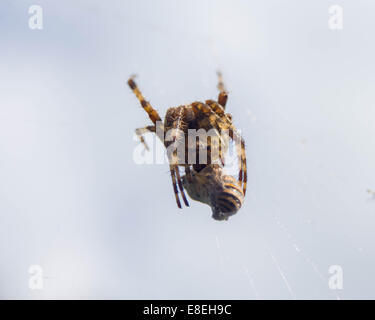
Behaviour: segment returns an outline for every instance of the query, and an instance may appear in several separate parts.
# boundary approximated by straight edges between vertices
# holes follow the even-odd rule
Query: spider
[[[180,159],[176,151],[168,155],[171,178],[177,206],[182,208],[179,196],[179,190],[186,206],[190,206],[184,191],[184,187],[192,199],[211,205],[214,219],[226,221],[229,216],[237,212],[241,206],[246,192],[247,176],[245,146],[244,140],[237,131],[232,122],[232,116],[225,112],[228,95],[223,82],[221,73],[217,71],[218,77],[218,86],[219,91],[218,100],[207,100],[203,102],[197,101],[190,104],[168,108],[163,122],[158,113],[144,97],[134,81],[135,76],[131,76],[128,81],[129,86],[136,96],[143,108],[147,113],[153,124],[145,127],[136,129],[135,133],[148,151],[148,147],[143,136],[148,131],[156,134],[161,132],[162,136],[158,135],[167,150],[171,147],[175,151],[183,141],[185,143],[186,152],[184,159]],[[207,162],[189,161],[188,155],[190,150],[195,148],[196,160],[199,159],[201,145],[197,142],[193,145],[187,140],[190,129],[214,130],[219,135],[224,130],[228,131],[230,140],[235,141],[239,171],[237,180],[231,176],[223,174],[222,169],[224,165],[224,154],[228,147],[219,139],[219,152],[220,164],[214,163],[211,150],[213,147],[212,138],[208,140],[206,145],[208,157]],[[181,177],[179,167],[184,167],[185,175]],[[163,138],[166,133],[172,133],[170,139]]]

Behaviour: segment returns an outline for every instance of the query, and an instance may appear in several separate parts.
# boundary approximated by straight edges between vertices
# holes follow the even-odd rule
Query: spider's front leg
[[[154,125],[150,126],[148,126],[141,128],[137,128],[135,131],[136,135],[139,137],[140,141],[144,146],[147,151],[149,151],[149,148],[144,138],[144,134],[149,132],[156,133],[156,126]]]
[[[127,82],[129,86],[136,96],[144,110],[146,111],[149,117],[153,123],[155,125],[162,130],[163,130],[163,123],[158,113],[144,97],[138,87],[134,80],[135,76],[131,76]]]
[[[218,79],[218,86],[217,86],[219,90],[218,103],[225,109],[228,97],[228,94],[225,88],[222,75],[220,71],[217,71]]]
[[[161,126],[161,132],[157,132],[156,127],[155,125],[148,126],[140,128],[137,128],[135,131],[136,135],[139,137],[140,141],[144,146],[147,151],[149,151],[149,148],[144,138],[144,134],[149,133],[147,132],[155,133],[160,140],[161,140],[162,144],[164,144],[164,139],[163,135],[164,131],[162,123]]]

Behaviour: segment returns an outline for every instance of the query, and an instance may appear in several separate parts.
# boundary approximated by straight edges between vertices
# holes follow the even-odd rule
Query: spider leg
[[[146,101],[140,90],[138,88],[134,80],[134,75],[128,81],[129,86],[136,96],[140,102],[143,108],[147,113],[149,117],[154,124],[154,126],[149,126],[144,128],[140,128],[136,130],[136,134],[140,137],[141,143],[143,143],[146,149],[149,149],[143,137],[143,133],[151,131],[152,132],[156,132],[156,125],[161,126],[163,131],[164,129],[161,118],[156,110],[152,107],[148,101]],[[170,167],[172,182],[177,204],[178,207],[181,208],[181,203],[178,194],[177,184],[181,192],[185,205],[189,206],[188,202],[185,195],[179,171],[178,165],[173,161]],[[183,123],[182,118],[176,123],[176,128],[179,129]],[[179,141],[176,136],[175,138],[174,145]],[[176,180],[178,181],[176,185]]]
[[[178,186],[180,190],[183,200],[186,206],[189,206],[189,204],[186,198],[186,197],[182,183],[180,174],[179,169],[179,167],[177,166],[175,166],[176,177],[177,179]]]
[[[192,103],[191,105],[196,115],[200,112],[204,113],[207,118],[209,118],[211,123],[215,123],[223,117],[224,117],[226,121],[220,121],[225,124],[222,127],[218,126],[218,129],[227,129],[232,125],[231,120],[227,117],[223,107],[213,100],[206,100],[206,103],[196,102]],[[220,130],[218,135],[219,137],[219,156],[223,166],[225,165],[224,153],[226,152],[227,148],[227,141],[223,140],[221,135]]]
[[[243,138],[234,131],[234,133],[231,129],[232,132],[230,132],[230,136],[232,136],[232,140],[235,140],[236,149],[237,149],[238,160],[239,164],[238,163],[239,169],[239,174],[238,179],[240,183],[243,183],[243,191],[244,195],[246,194],[247,184],[247,163],[245,149],[245,144]]]
[[[230,123],[231,121],[231,115],[227,113],[226,115],[224,108],[220,105],[220,104],[213,100],[206,100],[205,103],[220,117],[226,116],[228,119]],[[221,161],[224,166],[225,164],[224,158],[223,154],[223,151],[226,152],[227,148],[227,146],[225,146],[226,142],[221,139],[220,140],[220,148],[224,145],[224,149],[220,149],[220,155]]]
[[[220,104],[215,101],[211,99],[210,100],[206,100],[205,103],[210,106],[211,109],[220,116],[222,116],[226,113],[225,112],[224,108]]]
[[[246,195],[247,185],[247,165],[246,160],[245,145],[243,139],[241,139],[241,154],[243,169],[244,174],[243,181],[243,190],[244,196]]]
[[[170,165],[170,170],[172,181],[175,197],[178,208],[182,208],[180,200],[178,195],[178,191],[176,183],[175,167],[172,165]]]
[[[156,133],[156,126],[154,125],[151,126],[147,126],[142,128],[137,128],[135,131],[136,134],[139,138],[141,142],[144,146],[146,150],[149,150],[149,148],[144,138],[144,134],[150,132]]]
[[[162,121],[157,111],[152,107],[148,101],[146,101],[140,90],[138,88],[134,80],[135,76],[131,76],[127,82],[129,86],[136,96],[144,110],[146,111],[149,117],[154,124],[158,121]]]
[[[165,141],[165,145],[168,150],[172,144],[172,148],[169,150],[173,150],[173,153],[169,156],[171,174],[173,170],[172,180],[177,203],[178,207],[181,208],[181,204],[177,193],[176,181],[181,194],[181,195],[186,206],[189,206],[184,190],[179,170],[179,160],[177,152],[177,148],[181,141],[186,141],[184,134],[186,125],[186,122],[184,121],[186,114],[186,108],[181,107],[176,117],[172,116],[167,111],[166,119],[167,123],[172,119],[171,127],[173,130],[173,136],[171,137],[171,141]]]
[[[211,109],[218,115],[225,118],[227,122],[232,123],[232,116],[230,113],[226,113],[224,107],[219,103],[211,99],[207,100],[206,99],[205,103],[210,106]]]
[[[247,177],[247,170],[246,161],[245,146],[243,138],[238,134],[236,129],[232,123],[231,119],[224,112],[221,116],[213,110],[219,110],[220,106],[215,102],[211,100],[207,100],[208,104],[204,104],[199,102],[192,103],[193,110],[196,112],[200,111],[204,113],[209,117],[213,117],[216,122],[222,124],[217,126],[222,129],[229,129],[229,137],[234,141],[235,137],[235,143],[237,151],[238,158],[239,164],[239,175],[238,180],[241,186],[243,183],[243,190],[244,194],[246,193]]]
[[[218,79],[218,86],[217,86],[219,90],[218,103],[225,109],[228,97],[228,94],[225,88],[222,75],[220,71],[217,71]]]
[[[189,204],[186,198],[186,197],[182,183],[178,165],[176,164],[177,162],[175,155],[172,155],[172,157],[170,167],[171,174],[173,187],[178,207],[181,208],[181,204],[179,199],[177,186],[178,185],[178,187],[181,193],[184,202],[186,206],[189,206]],[[177,184],[176,186],[176,181],[178,183]]]
[[[237,152],[238,160],[239,171],[238,180],[242,185],[243,183],[243,191],[244,195],[246,194],[247,182],[247,169],[245,148],[245,144],[243,139],[236,131],[234,127],[230,130],[230,131],[229,135],[233,141],[235,141],[236,148]]]

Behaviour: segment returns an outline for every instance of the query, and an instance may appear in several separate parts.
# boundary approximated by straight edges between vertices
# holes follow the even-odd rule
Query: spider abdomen
[[[190,182],[185,174],[182,179],[183,184],[190,197],[195,200],[206,204],[210,206],[212,210],[212,217],[216,220],[226,220],[231,216],[237,213],[242,206],[244,199],[244,194],[242,188],[238,185],[238,181],[232,176],[223,173],[223,168],[218,165],[210,165],[198,172],[194,171],[192,173],[191,180]]]
[[[244,199],[244,195],[242,189],[238,187],[237,181],[233,177],[225,174],[222,178],[224,183],[220,186],[220,190],[213,193],[212,209],[213,213],[213,218],[217,220],[227,220],[229,216],[234,215],[242,206]]]

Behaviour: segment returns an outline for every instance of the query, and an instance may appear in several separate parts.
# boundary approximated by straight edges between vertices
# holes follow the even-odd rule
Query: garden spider
[[[189,206],[184,190],[184,185],[192,199],[209,204],[213,211],[215,219],[223,220],[238,211],[241,206],[246,192],[247,176],[245,146],[243,138],[239,135],[233,124],[231,115],[225,112],[228,95],[222,80],[222,75],[218,71],[218,87],[219,91],[218,100],[207,100],[203,103],[198,101],[185,105],[168,108],[163,122],[158,113],[144,97],[134,81],[134,76],[129,77],[128,84],[153,123],[152,125],[136,129],[136,133],[148,151],[148,147],[143,136],[146,132],[163,133],[159,137],[166,148],[172,147],[173,152],[168,155],[171,176],[177,207],[182,208],[178,193],[180,192],[185,205]],[[235,141],[239,171],[237,181],[232,177],[223,174],[222,169],[224,165],[224,154],[227,149],[220,141],[219,155],[221,163],[216,165],[211,159],[212,139],[209,140],[205,146],[207,147],[208,161],[204,163],[197,161],[189,162],[187,156],[191,148],[196,150],[196,161],[199,157],[199,141],[193,145],[188,143],[188,134],[191,129],[214,130],[219,134],[225,129],[229,134],[229,138]],[[184,159],[180,159],[176,151],[181,142],[185,142],[186,154]],[[185,169],[185,175],[181,177],[179,169],[182,165]],[[170,139],[165,139],[165,133],[172,133]]]

